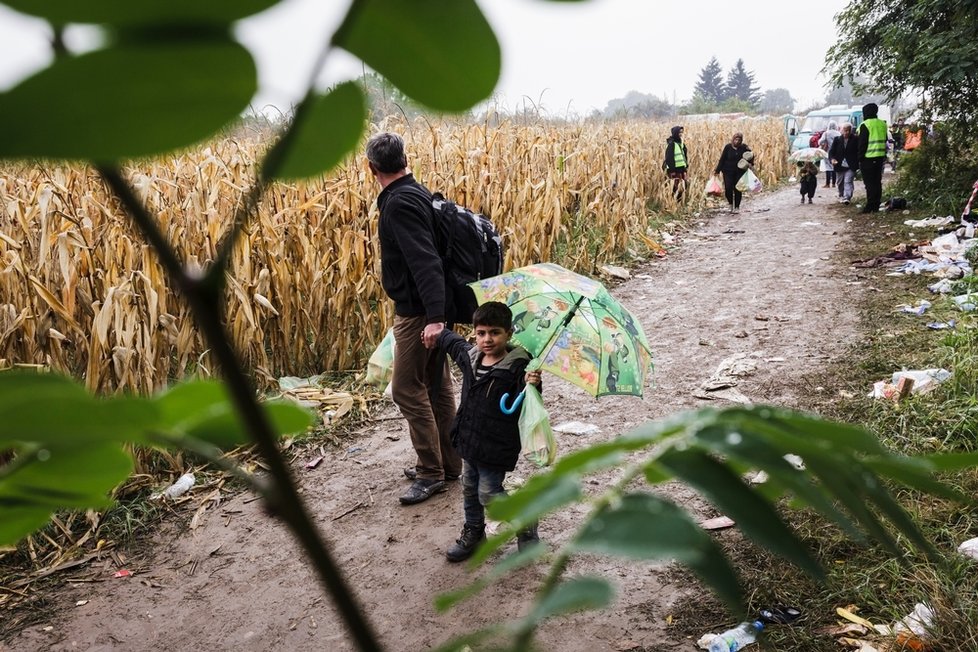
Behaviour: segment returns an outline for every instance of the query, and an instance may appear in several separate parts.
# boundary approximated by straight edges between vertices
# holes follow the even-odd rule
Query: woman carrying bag
[[[753,153],[743,142],[743,134],[739,132],[733,134],[731,142],[725,145],[713,174],[722,174],[725,196],[729,206],[728,210],[733,213],[739,212],[742,196],[742,192],[736,188],[738,182],[748,169],[752,168]]]

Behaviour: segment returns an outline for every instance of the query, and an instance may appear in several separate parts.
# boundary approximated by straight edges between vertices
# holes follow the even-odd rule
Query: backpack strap
[[[447,226],[446,240],[444,243],[444,248],[441,253],[443,261],[448,265],[452,262],[452,255],[454,242],[456,237],[458,208],[456,204],[448,200],[441,193],[437,192],[432,194],[432,205],[434,213],[436,232],[440,233],[444,227],[442,225]]]

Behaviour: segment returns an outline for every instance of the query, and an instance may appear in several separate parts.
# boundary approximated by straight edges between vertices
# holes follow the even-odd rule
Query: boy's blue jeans
[[[481,527],[485,525],[485,507],[494,496],[506,493],[503,487],[503,481],[507,472],[478,466],[463,459],[463,466],[461,479],[463,490],[463,507],[465,524],[470,526]]]

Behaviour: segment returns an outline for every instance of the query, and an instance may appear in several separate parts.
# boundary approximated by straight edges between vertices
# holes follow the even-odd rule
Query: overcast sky
[[[527,98],[553,115],[586,114],[633,90],[681,102],[690,99],[700,70],[715,55],[726,72],[741,57],[762,90],[787,87],[800,110],[826,95],[822,75],[825,51],[837,40],[833,16],[846,6],[846,0],[822,0],[801,7],[775,0],[754,0],[740,3],[721,0],[686,0],[675,2],[653,2],[649,0],[592,0],[580,3],[563,3],[538,0],[478,0],[502,43],[503,69],[496,98],[504,107],[515,108]],[[324,0],[285,0],[279,6],[239,23],[238,36],[258,57],[262,91],[254,104],[287,107],[298,98],[320,44],[334,31],[349,3]],[[0,88],[6,88],[50,60],[43,22],[24,18],[0,6]],[[360,63],[340,52],[330,61],[322,82],[329,84],[360,74]],[[74,43],[91,42],[83,32],[76,32]]]

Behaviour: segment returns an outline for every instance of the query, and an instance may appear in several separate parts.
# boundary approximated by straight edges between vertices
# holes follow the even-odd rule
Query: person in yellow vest
[[[673,180],[673,196],[678,200],[684,199],[687,184],[688,154],[686,145],[682,141],[684,126],[674,126],[671,130],[671,136],[666,140],[665,157],[663,165],[667,172],[667,176]]]
[[[877,213],[880,207],[882,192],[882,176],[887,154],[886,150],[888,133],[886,121],[878,118],[878,104],[870,103],[863,106],[863,116],[864,120],[859,129],[859,155],[860,167],[866,192],[866,204],[860,213],[873,214]]]

